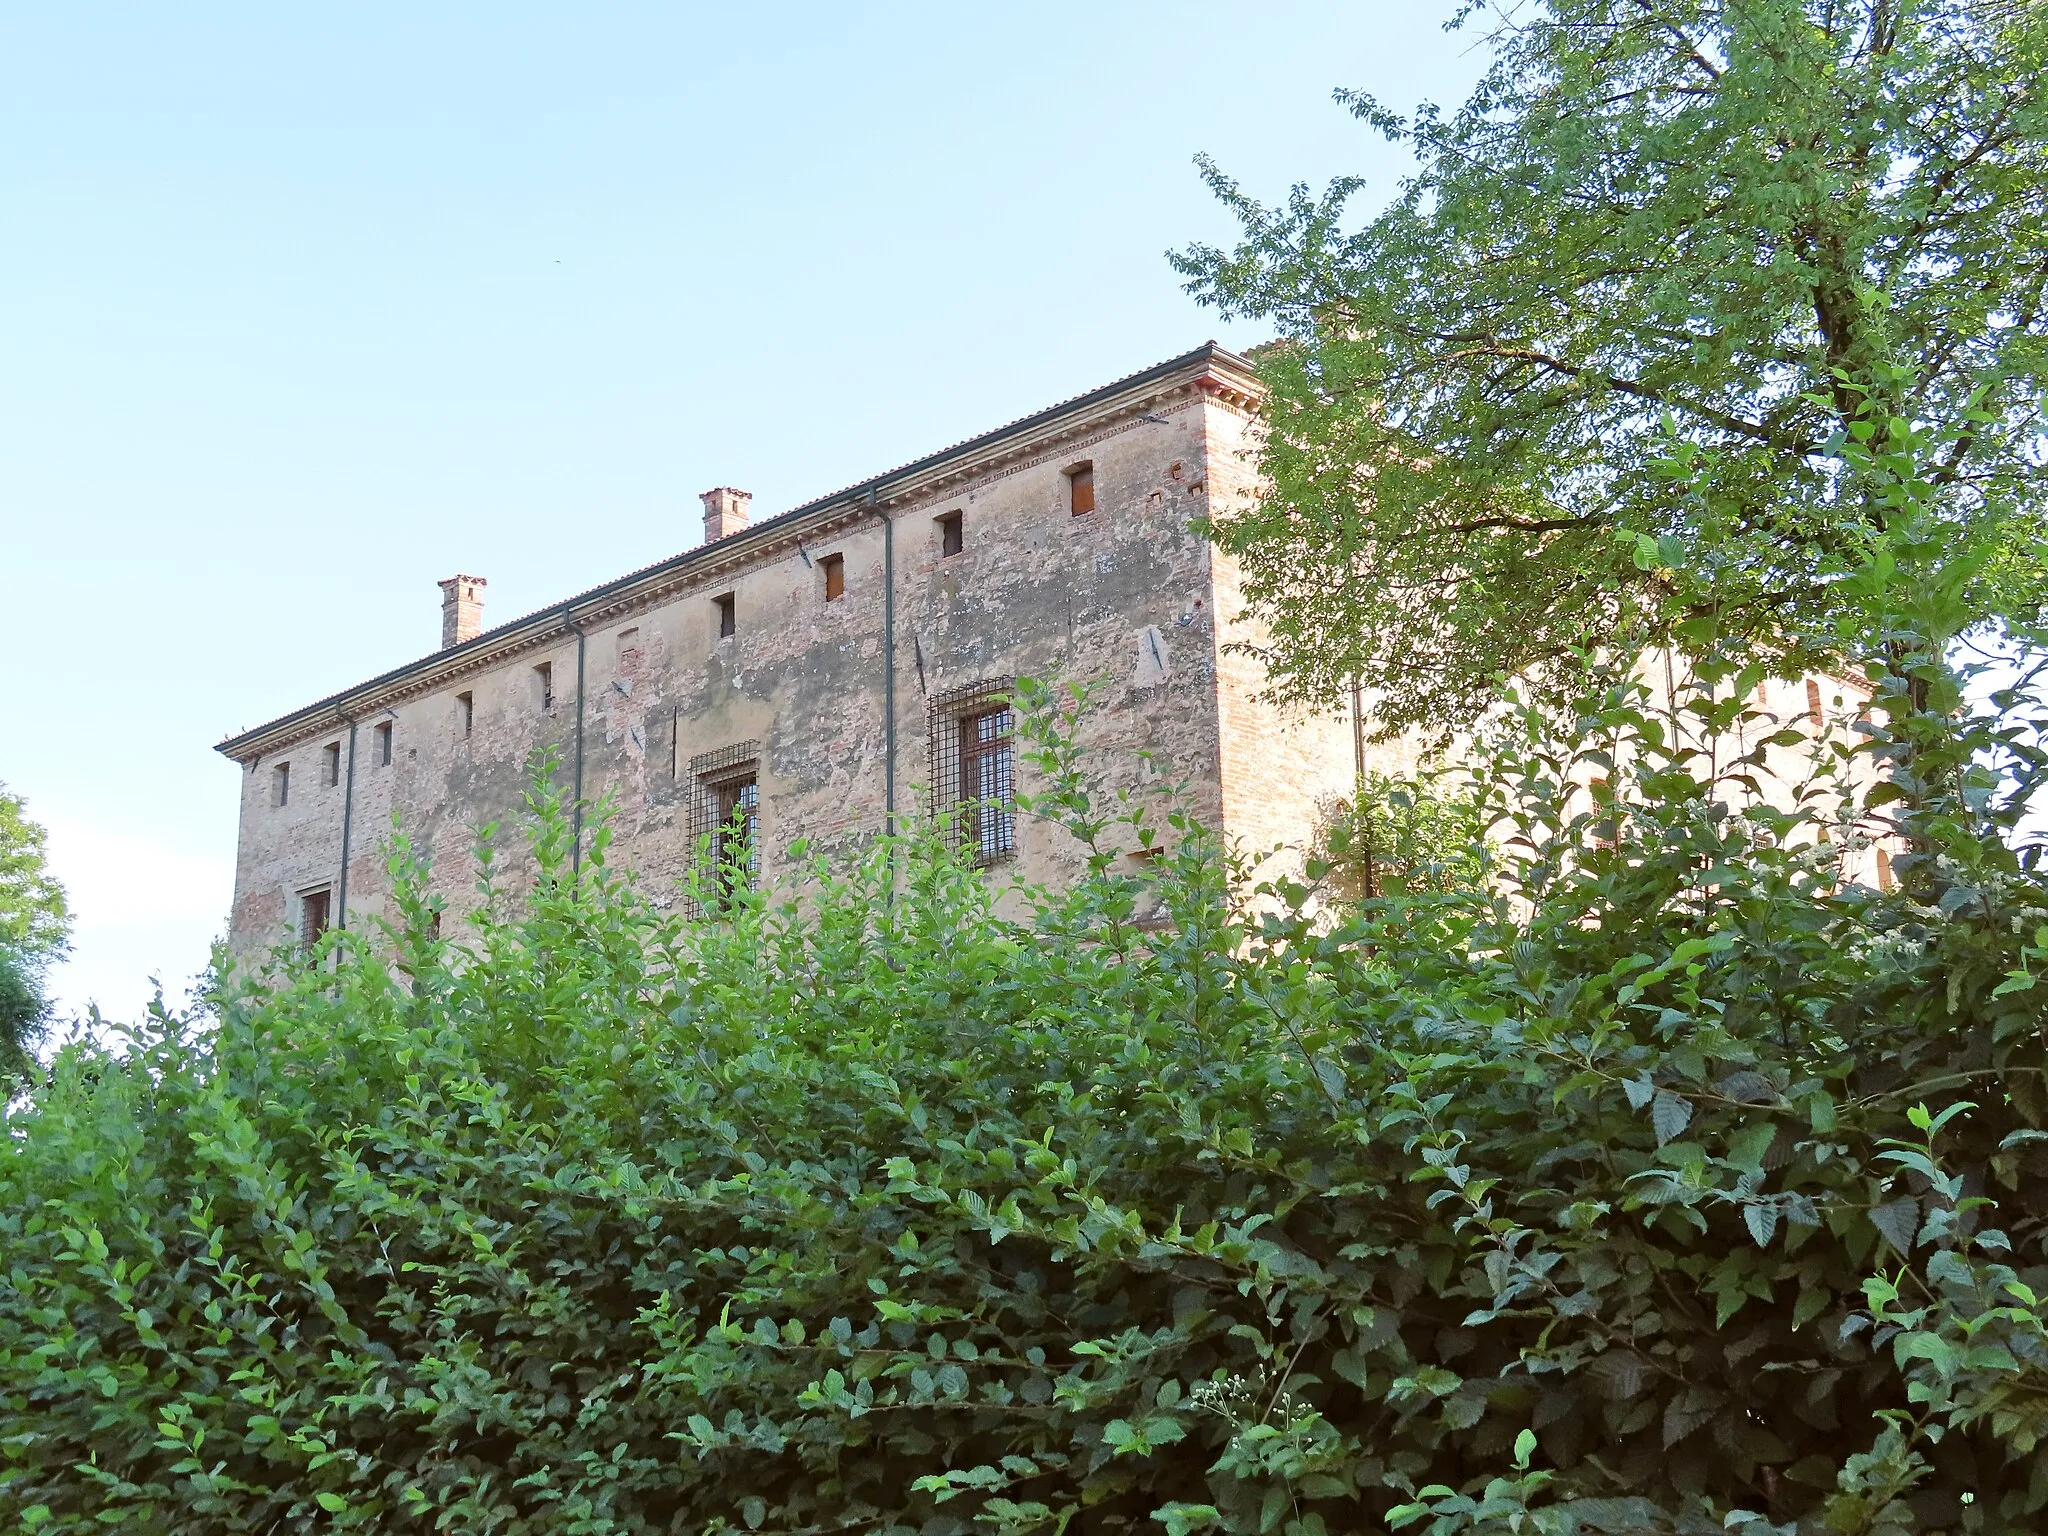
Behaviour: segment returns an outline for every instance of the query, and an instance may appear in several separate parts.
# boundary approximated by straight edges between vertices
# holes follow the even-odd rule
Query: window
[[[955,813],[951,831],[959,847],[979,863],[992,862],[1015,853],[1015,765],[1014,716],[1009,699],[1008,679],[958,690],[934,700],[929,721],[934,810]]]
[[[474,701],[472,692],[465,691],[456,695],[457,715],[460,734],[465,740],[472,735],[474,719]]]
[[[758,741],[747,741],[692,758],[689,765],[693,791],[690,808],[691,844],[705,877],[706,904],[714,910],[722,908],[733,894],[752,887],[761,870],[758,779]]]
[[[1885,849],[1879,846],[1875,851],[1876,874],[1879,891],[1889,892],[1894,889],[1895,880],[1890,853]]]
[[[1068,496],[1071,515],[1078,516],[1094,512],[1096,505],[1092,462],[1084,461],[1069,468],[1065,473],[1068,485]]]
[[[290,762],[279,763],[273,770],[272,781],[273,788],[272,801],[275,806],[282,807],[288,804],[290,784]]]
[[[373,733],[373,748],[376,765],[380,767],[389,767],[392,761],[393,735],[393,724],[387,721],[375,725]]]
[[[842,554],[833,554],[822,557],[819,564],[823,580],[824,600],[829,603],[840,599],[845,593],[845,579],[844,558]]]
[[[617,634],[617,654],[616,671],[619,676],[629,678],[637,676],[641,667],[642,652],[638,627],[628,627]]]
[[[736,608],[734,595],[729,593],[713,599],[716,616],[718,637],[721,639],[733,637],[736,633]]]
[[[1815,727],[1820,728],[1824,723],[1824,716],[1821,689],[1817,680],[1809,678],[1806,682],[1806,693],[1809,713]]]
[[[940,539],[940,558],[947,558],[962,553],[964,546],[964,513],[958,509],[938,516],[935,520],[938,527]]]
[[[300,938],[303,946],[310,949],[330,927],[330,892],[326,887],[316,890],[302,893],[300,899]]]
[[[711,787],[716,816],[712,852],[714,867],[719,871],[722,883],[732,889],[750,888],[759,871],[760,861],[758,838],[758,781],[751,773],[743,778],[726,780]]]
[[[322,776],[324,785],[331,787],[339,785],[341,770],[341,746],[338,741],[325,746],[322,751]]]
[[[551,662],[541,662],[534,667],[534,671],[539,707],[543,713],[552,713],[555,705]]]

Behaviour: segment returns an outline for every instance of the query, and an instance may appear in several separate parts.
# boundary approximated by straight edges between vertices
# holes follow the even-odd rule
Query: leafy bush
[[[1743,808],[1741,761],[1708,773],[1667,716],[1619,681],[1558,729],[1524,714],[1488,745],[1494,884],[1380,899],[1337,922],[1293,888],[1233,906],[1238,867],[1193,826],[1140,872],[1098,850],[1086,880],[1008,921],[938,835],[879,845],[857,869],[814,869],[802,902],[746,892],[715,925],[667,916],[595,853],[571,879],[565,817],[545,776],[532,793],[532,890],[515,905],[487,847],[483,914],[464,944],[440,941],[419,868],[397,843],[398,923],[226,984],[213,1021],[157,1012],[119,1056],[69,1048],[0,1146],[0,1515],[30,1531],[1158,1531],[1493,1530],[2026,1530],[2048,1509],[2043,1009],[2048,896],[1985,826],[1998,789],[1971,741],[1922,778],[1893,776],[1923,844],[1898,895],[1842,882],[1840,828],[1823,783],[1806,809]],[[1092,844],[1143,807],[1091,807],[1062,717],[1041,699],[1031,717],[1046,814]],[[1702,730],[1740,714],[1744,677],[1716,675],[1689,702]],[[1890,684],[1871,749],[1892,751],[1924,701]]]
[[[1453,768],[1434,764],[1412,776],[1370,772],[1357,786],[1353,796],[1330,807],[1318,829],[1312,856],[1322,866],[1321,883],[1347,902],[1372,901],[1384,896],[1471,890],[1484,883],[1492,860],[1481,806]]]

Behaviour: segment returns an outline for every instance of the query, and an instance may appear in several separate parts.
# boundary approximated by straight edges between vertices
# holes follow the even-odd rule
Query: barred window
[[[300,893],[300,938],[302,946],[309,949],[317,943],[330,926],[330,913],[331,893],[327,887]]]
[[[700,859],[714,900],[720,902],[738,891],[751,888],[760,873],[759,803],[757,766],[759,742],[747,741],[691,758],[690,765],[692,783],[690,832],[693,857]]]
[[[929,724],[934,811],[953,813],[952,833],[959,847],[981,862],[993,862],[1015,853],[1015,755],[1014,716],[1009,697],[1009,679],[952,691],[932,701]]]

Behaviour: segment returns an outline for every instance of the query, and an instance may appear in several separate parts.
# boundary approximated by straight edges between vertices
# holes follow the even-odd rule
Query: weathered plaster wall
[[[1189,530],[1213,479],[1207,448],[1220,407],[1189,384],[1141,415],[1126,409],[944,484],[832,518],[737,569],[712,561],[652,604],[578,617],[585,630],[584,794],[613,801],[613,863],[640,873],[658,899],[671,900],[691,863],[692,757],[757,740],[764,876],[784,874],[792,841],[841,857],[883,825],[885,792],[883,516],[895,529],[897,804],[906,817],[921,805],[929,777],[928,700],[963,686],[1023,675],[1099,682],[1079,731],[1098,790],[1186,779],[1189,810],[1212,824],[1222,817],[1214,584],[1208,545]],[[501,822],[502,880],[515,891],[528,873],[516,829],[531,754],[552,745],[566,785],[575,754],[576,638],[565,631],[358,721],[348,898],[352,924],[387,909],[384,844],[394,817],[432,861],[434,884],[458,915],[476,902],[475,828]],[[233,941],[243,951],[276,938],[306,888],[336,882],[344,788],[314,785],[321,748],[347,733],[333,728],[299,740],[246,771]],[[1079,852],[1063,832],[1020,818],[1015,873],[1054,882],[1079,869]],[[1097,510],[1073,516],[1065,470],[1092,461]],[[277,761],[292,762],[293,799],[277,809],[263,795]],[[964,550],[942,559],[938,515],[963,514]],[[827,603],[821,568],[827,555],[844,557],[845,595]],[[734,596],[737,634],[719,639],[714,597]],[[373,726],[390,721],[393,761],[378,763]],[[543,709],[537,664],[552,667],[554,709]],[[471,729],[463,733],[460,693],[472,698]]]

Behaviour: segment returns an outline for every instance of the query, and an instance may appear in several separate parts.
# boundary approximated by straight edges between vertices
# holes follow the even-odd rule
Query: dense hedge
[[[158,1016],[122,1055],[73,1049],[0,1138],[0,1525],[33,1531],[989,1531],[1700,1530],[2029,1530],[2048,1518],[2044,1222],[2048,1207],[2039,888],[1991,841],[1923,859],[1908,896],[1844,885],[1812,813],[1745,812],[1729,779],[1707,794],[1662,720],[1619,689],[1556,741],[1512,730],[1493,746],[1494,884],[1485,892],[1383,900],[1342,921],[1298,892],[1269,893],[1256,920],[1223,896],[1230,868],[1198,834],[1144,868],[1100,854],[1083,886],[998,918],[983,877],[916,838],[815,878],[802,905],[756,899],[715,925],[670,917],[596,859],[571,883],[560,806],[538,790],[524,896],[485,859],[486,918],[444,943],[401,843],[402,922],[390,936],[330,935],[316,960],[228,983],[212,1020]],[[1103,840],[1057,722],[1040,716],[1039,812]]]

